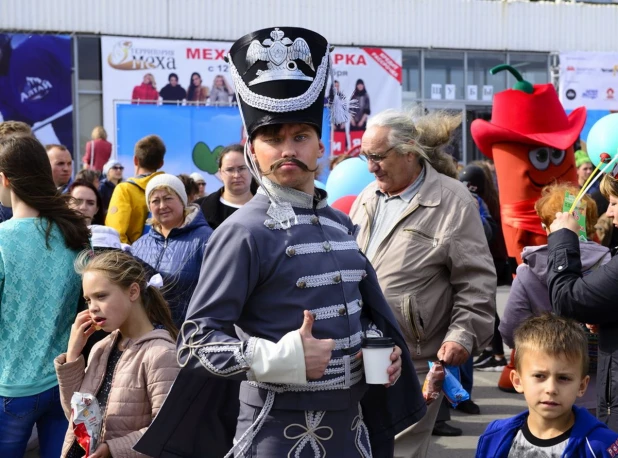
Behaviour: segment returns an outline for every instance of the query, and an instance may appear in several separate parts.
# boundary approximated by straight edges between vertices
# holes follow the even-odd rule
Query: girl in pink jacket
[[[82,254],[76,262],[76,269],[82,276],[83,293],[89,308],[78,314],[72,327],[67,353],[58,356],[54,361],[60,388],[61,402],[67,418],[71,420],[70,400],[75,391],[95,394],[103,414],[102,441],[90,458],[118,458],[144,456],[131,450],[157,414],[179,370],[176,359],[175,342],[177,335],[167,304],[152,279],[147,284],[145,270],[137,260],[124,252],[110,251],[96,255],[91,259],[88,253]],[[75,440],[72,421],[67,431],[62,451],[62,458],[84,457],[85,452]],[[81,353],[88,339],[98,328],[112,333],[92,348],[87,366]]]

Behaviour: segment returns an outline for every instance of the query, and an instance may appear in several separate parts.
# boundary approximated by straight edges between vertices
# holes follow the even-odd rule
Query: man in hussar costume
[[[325,192],[314,187],[314,172],[325,149],[321,141],[324,95],[330,67],[330,46],[324,37],[306,29],[283,27],[259,30],[239,39],[232,47],[228,58],[248,139],[245,149],[246,159],[260,185],[257,195],[220,226],[209,241],[198,286],[191,302],[178,344],[178,358],[183,369],[153,427],[157,435],[166,433],[163,423],[187,438],[195,454],[182,454],[176,440],[173,456],[198,456],[194,438],[174,422],[182,422],[190,428],[209,412],[204,396],[216,402],[217,393],[194,381],[205,376],[216,382],[222,379],[240,380],[240,408],[233,448],[226,456],[281,457],[392,457],[394,435],[419,420],[426,412],[419,384],[398,324],[383,296],[374,271],[354,240],[355,228],[347,216],[327,205]],[[394,344],[386,385],[367,385],[364,376],[361,341],[365,337],[392,337]],[[345,98],[340,94],[332,104],[338,123],[346,113]],[[138,448],[141,452],[158,455],[175,439],[157,437],[159,449]],[[197,385],[202,394],[192,393]],[[193,406],[204,405],[201,412]]]

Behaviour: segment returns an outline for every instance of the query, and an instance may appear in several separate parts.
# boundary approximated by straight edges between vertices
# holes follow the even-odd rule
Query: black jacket
[[[614,431],[618,430],[618,314],[616,310],[618,303],[618,257],[612,258],[609,263],[599,267],[583,277],[581,263],[578,237],[573,231],[563,229],[551,234],[548,238],[548,285],[553,311],[559,315],[573,318],[581,322],[599,325],[598,376],[598,417]]]
[[[204,197],[198,199],[194,202],[199,205],[209,225],[214,231],[235,209],[231,210],[230,208],[223,205],[220,201],[224,189],[222,186],[219,190]]]

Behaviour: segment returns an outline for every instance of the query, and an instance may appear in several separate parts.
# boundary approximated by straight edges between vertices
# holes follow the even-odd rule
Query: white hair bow
[[[163,279],[161,275],[162,274],[156,273],[158,274],[153,275],[147,283],[147,287],[151,286],[155,288],[159,289],[163,287]]]

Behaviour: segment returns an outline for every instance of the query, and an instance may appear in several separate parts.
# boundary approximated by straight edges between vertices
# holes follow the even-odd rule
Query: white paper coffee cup
[[[384,384],[389,383],[389,375],[387,371],[392,362],[390,356],[394,349],[395,344],[392,338],[388,337],[368,337],[363,339],[362,348],[364,371],[367,384]]]

